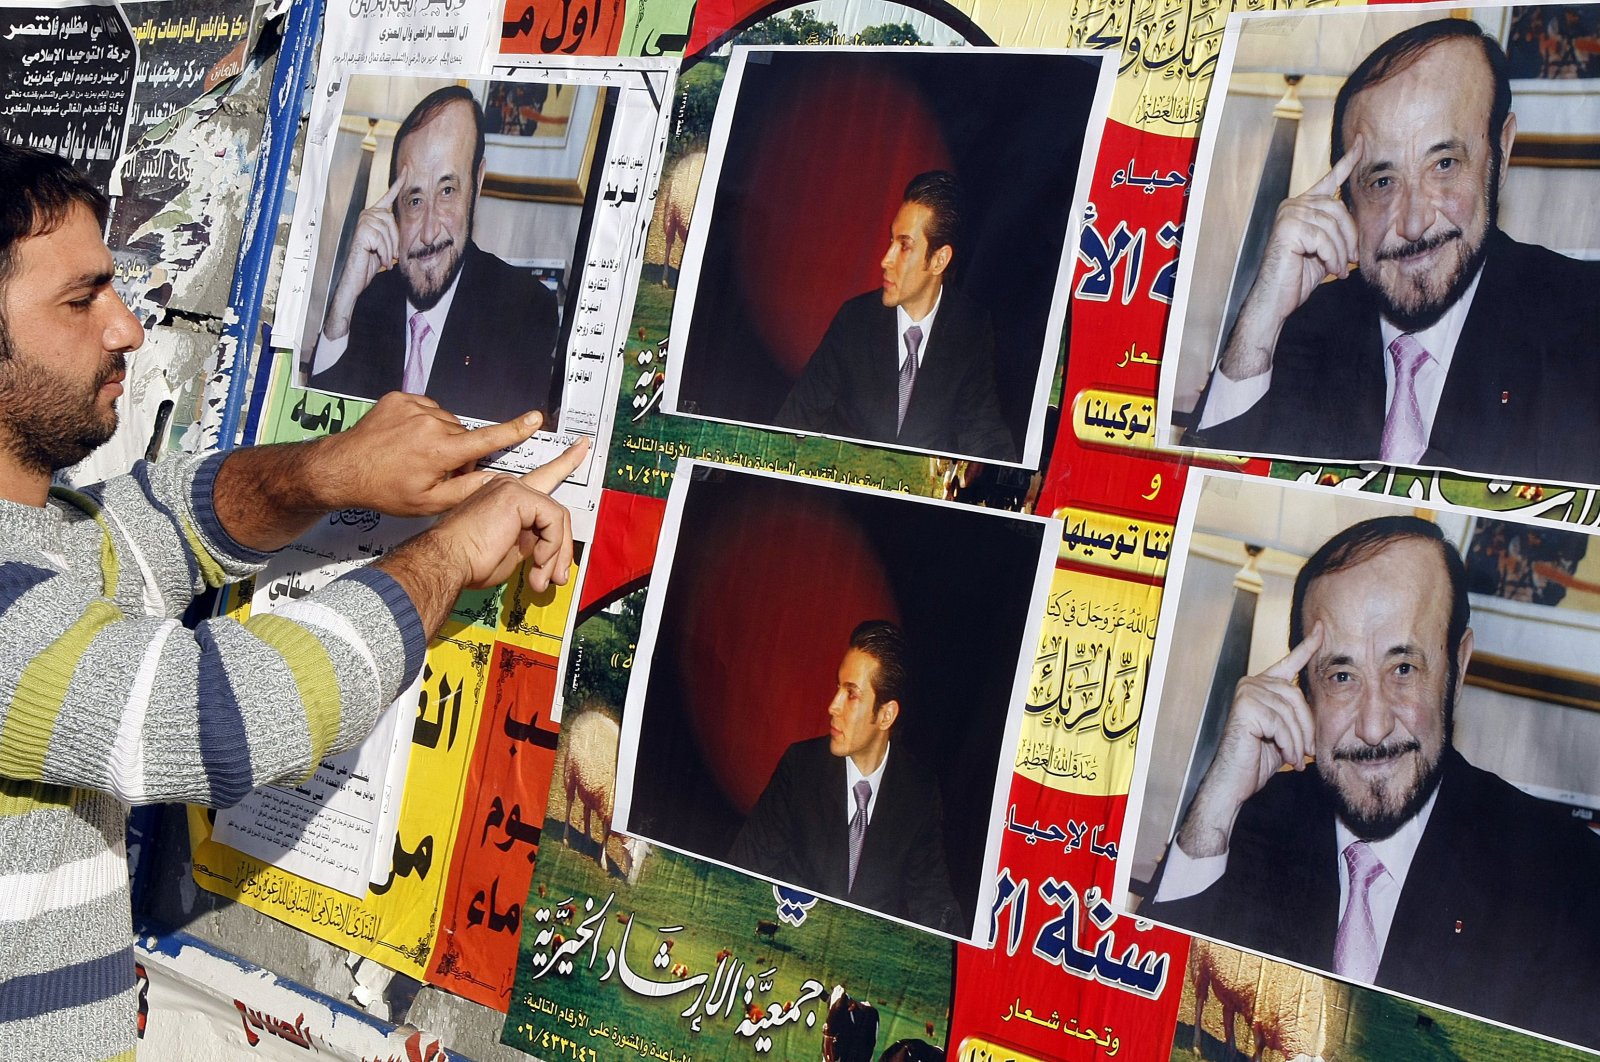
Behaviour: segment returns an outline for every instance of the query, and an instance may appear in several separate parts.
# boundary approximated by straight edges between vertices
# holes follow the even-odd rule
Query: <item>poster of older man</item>
[[[306,387],[370,401],[393,389],[427,395],[458,417],[497,422],[539,410],[546,432],[559,428],[574,291],[586,262],[580,250],[591,226],[593,178],[603,163],[608,90],[597,85],[555,80],[486,82],[355,75],[346,89],[332,156],[300,353]]]
[[[1189,223],[1162,377],[1161,404],[1169,441],[1179,445],[1305,461],[1435,468],[1494,477],[1577,483],[1600,483],[1600,303],[1591,296],[1600,277],[1600,216],[1584,208],[1600,191],[1600,83],[1576,68],[1530,62],[1530,32],[1586,25],[1585,8],[1409,7],[1403,11],[1336,11],[1238,19],[1230,24],[1197,165],[1207,180]]]
[[[1600,909],[1592,900],[1600,872],[1600,834],[1591,827],[1600,803],[1600,677],[1592,671],[1600,641],[1600,584],[1581,566],[1592,532],[1272,480],[1205,473],[1188,484],[1163,603],[1152,682],[1124,835],[1134,841],[1118,868],[1118,900],[1137,916],[1362,984],[1591,1048],[1600,1047],[1600,1020],[1591,998],[1600,966]],[[1489,568],[1510,571],[1532,555],[1551,558],[1540,577],[1564,583],[1566,593],[1538,601],[1482,574]]]

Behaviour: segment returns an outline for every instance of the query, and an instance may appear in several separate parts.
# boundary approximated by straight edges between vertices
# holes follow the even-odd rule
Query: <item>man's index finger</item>
[[[373,206],[384,208],[392,206],[406,182],[407,172],[403,167],[382,198],[376,202]]]
[[[1309,633],[1281,659],[1265,670],[1263,675],[1289,682],[1309,663],[1322,644],[1323,629],[1320,620],[1313,627]]]
[[[1316,194],[1333,196],[1349,178],[1364,156],[1364,140],[1359,133],[1350,146],[1316,185],[1311,190]]]

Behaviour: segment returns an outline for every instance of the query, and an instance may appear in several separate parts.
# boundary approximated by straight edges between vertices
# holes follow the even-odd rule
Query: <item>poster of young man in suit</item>
[[[1600,1023],[1589,1000],[1600,920],[1591,896],[1600,871],[1600,833],[1590,826],[1600,805],[1600,677],[1581,670],[1600,644],[1600,622],[1583,609],[1538,603],[1484,584],[1479,570],[1536,542],[1546,555],[1582,556],[1592,533],[1373,496],[1346,494],[1284,481],[1205,473],[1190,480],[1179,522],[1157,636],[1152,683],[1123,836],[1134,840],[1117,868],[1116,896],[1130,914],[1344,979],[1594,1049],[1600,1045]],[[1565,583],[1567,596],[1596,597],[1600,586],[1552,563],[1544,574]]]
[[[1600,358],[1595,358],[1600,319],[1588,294],[1600,277],[1600,222],[1584,207],[1600,190],[1600,83],[1577,67],[1530,60],[1582,48],[1595,8],[1409,7],[1403,11],[1325,11],[1242,18],[1229,26],[1196,165],[1200,180],[1190,213],[1161,374],[1162,439],[1174,445],[1330,464],[1380,463],[1543,482],[1600,483]]]
[[[1057,522],[685,461],[674,479],[622,719],[613,828],[810,893],[988,947],[987,883],[993,879],[1021,712],[1059,531]],[[952,594],[947,576],[954,542],[984,576]]]
[[[711,132],[704,173],[688,230],[679,295],[674,304],[665,403],[667,412],[939,455],[1038,466],[1051,379],[1063,334],[1074,251],[1115,68],[1098,54],[943,47],[801,48],[734,49]]]

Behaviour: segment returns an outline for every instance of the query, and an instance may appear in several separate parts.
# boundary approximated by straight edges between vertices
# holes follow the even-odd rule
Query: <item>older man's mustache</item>
[[[1404,741],[1373,746],[1367,745],[1337,748],[1333,752],[1333,759],[1353,762],[1370,762],[1391,759],[1421,751],[1420,741],[1414,738]]]
[[[1461,229],[1452,229],[1418,240],[1405,242],[1401,244],[1380,249],[1376,256],[1379,261],[1396,260],[1421,255],[1436,249],[1453,240],[1458,239],[1463,235]]]
[[[439,240],[409,251],[407,255],[408,259],[417,260],[431,257],[452,247],[454,242],[452,237],[444,237]]]

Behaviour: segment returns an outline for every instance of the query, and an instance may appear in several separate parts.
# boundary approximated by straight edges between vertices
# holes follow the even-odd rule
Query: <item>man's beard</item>
[[[409,302],[417,310],[429,310],[437,304],[456,279],[463,265],[465,244],[470,241],[476,202],[475,197],[469,208],[467,226],[460,244],[448,237],[405,253],[400,269]],[[430,265],[442,264],[442,271],[438,272],[436,282],[431,279],[429,270],[421,263],[430,258]]]
[[[1452,661],[1448,690],[1443,707],[1444,721],[1442,745],[1431,761],[1425,758],[1420,741],[1414,737],[1377,746],[1358,745],[1354,747],[1336,748],[1333,753],[1334,766],[1326,771],[1318,764],[1317,776],[1334,803],[1339,816],[1357,837],[1369,841],[1386,839],[1418,814],[1437,789],[1442,776],[1444,751],[1452,743],[1454,702],[1457,683],[1457,670]],[[1414,758],[1414,768],[1408,778],[1364,780],[1345,776],[1337,766],[1342,763],[1358,763],[1385,760],[1409,755]]]
[[[1427,276],[1395,281],[1395,290],[1379,278],[1377,270],[1360,270],[1358,274],[1378,301],[1383,316],[1405,333],[1417,333],[1437,323],[1447,311],[1459,301],[1474,280],[1485,258],[1489,232],[1496,227],[1498,210],[1499,159],[1491,164],[1486,196],[1485,228],[1455,267],[1441,291],[1429,291]],[[1396,260],[1427,252],[1467,238],[1460,228],[1454,228],[1420,239],[1380,248],[1375,255],[1376,262]]]
[[[36,361],[21,362],[12,347],[4,321],[0,319],[0,443],[23,468],[48,475],[78,463],[113,436],[119,420],[114,405],[108,414],[99,409],[101,389],[116,375],[125,373],[126,355],[120,352],[108,359],[86,392],[64,377]]]

